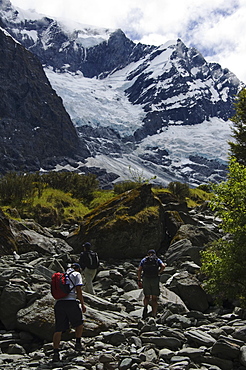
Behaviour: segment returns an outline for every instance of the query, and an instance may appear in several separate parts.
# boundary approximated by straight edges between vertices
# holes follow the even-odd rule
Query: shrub
[[[134,189],[140,186],[141,184],[141,183],[133,181],[128,180],[123,182],[115,184],[114,187],[114,193],[116,194],[120,194],[126,192],[126,191]]]
[[[189,197],[190,192],[189,187],[188,185],[180,182],[170,182],[168,185],[168,189],[171,193],[177,197],[180,202],[182,202],[187,198],[185,197]]]
[[[4,176],[0,179],[0,197],[2,205],[21,206],[26,200],[32,201],[35,191],[36,186],[33,182],[33,177],[23,173],[18,174],[14,172],[13,173],[9,173]]]
[[[222,218],[222,229],[227,234],[226,238],[220,239],[202,253],[202,270],[205,274],[207,278],[206,287],[209,292],[217,295],[220,300],[224,299],[228,299],[232,300],[237,299],[246,307],[246,272],[244,262],[246,258],[246,167],[236,162],[235,157],[230,160],[228,179],[220,184],[214,186],[214,196],[211,201],[212,208],[217,211],[218,216]]]

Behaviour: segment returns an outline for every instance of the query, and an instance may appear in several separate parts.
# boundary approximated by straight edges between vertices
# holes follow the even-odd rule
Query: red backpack
[[[69,275],[71,272],[69,274],[65,273],[57,272],[53,274],[51,280],[51,292],[52,296],[56,299],[60,299],[66,297],[71,291],[74,287],[74,285],[71,289],[69,283],[67,282],[67,278],[69,278]],[[72,280],[70,279],[69,279],[70,281]]]

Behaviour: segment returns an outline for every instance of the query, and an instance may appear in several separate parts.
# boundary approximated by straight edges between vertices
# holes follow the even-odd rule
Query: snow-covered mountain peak
[[[107,42],[112,33],[116,31],[115,29],[101,28],[96,27],[91,25],[83,24],[66,19],[55,19],[63,31],[68,35],[70,40],[74,40],[78,44],[79,44],[85,48],[93,47],[105,41]]]
[[[233,103],[236,95],[243,85],[232,72],[216,63],[208,63],[198,50],[188,47],[179,39],[170,41],[160,46],[136,44],[121,31],[83,25],[63,19],[53,19],[11,8],[7,0],[3,4],[0,0],[0,14],[8,32],[28,49],[38,57],[53,88],[62,99],[63,103],[75,126],[81,141],[86,148],[87,157],[86,166],[103,169],[118,175],[122,179],[127,175],[129,166],[149,177],[157,176],[157,181],[164,183],[174,180],[185,181],[195,186],[200,183],[224,179],[226,171],[227,142],[230,138],[230,119],[234,113]],[[73,164],[75,171],[86,171],[82,161],[77,167]]]
[[[24,10],[18,7],[14,8],[9,0],[2,0],[0,3],[0,16],[8,23],[14,25],[16,32],[20,32],[23,38],[28,38],[36,41],[41,37],[43,31],[43,38],[46,40],[53,37],[48,37],[47,34],[51,33],[52,35],[54,27],[58,27],[60,31],[66,35],[69,41],[87,48],[93,47],[105,41],[107,42],[111,34],[116,31],[115,29],[103,28],[81,23],[64,18],[50,18],[46,15],[38,13],[31,9],[29,10]],[[43,45],[47,48],[47,42],[43,41]],[[29,26],[25,28],[24,25],[29,23]],[[65,42],[64,48],[68,45]]]

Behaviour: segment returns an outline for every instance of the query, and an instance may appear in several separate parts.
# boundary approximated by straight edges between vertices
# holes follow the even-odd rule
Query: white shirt
[[[71,290],[69,294],[65,297],[58,300],[76,300],[76,286],[83,286],[82,277],[80,273],[81,272],[76,271],[72,268],[69,268],[66,272],[66,274],[69,274],[69,276],[67,276],[67,282],[69,285]]]

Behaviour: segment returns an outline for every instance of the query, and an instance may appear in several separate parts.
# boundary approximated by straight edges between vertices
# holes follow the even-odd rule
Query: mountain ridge
[[[180,39],[157,47],[149,45],[137,44],[127,38],[121,30],[95,29],[87,27],[68,33],[66,26],[62,22],[41,16],[23,21],[23,15],[12,7],[8,0],[0,1],[0,13],[6,29],[20,42],[37,55],[41,62],[52,86],[62,98],[65,107],[71,118],[79,136],[88,153],[82,156],[78,165],[69,169],[83,172],[89,170],[91,165],[107,171],[113,170],[120,180],[129,177],[129,167],[133,167],[148,178],[158,173],[157,182],[164,184],[171,179],[186,182],[193,186],[206,182],[223,180],[226,175],[226,155],[220,148],[227,152],[227,145],[225,141],[229,139],[230,125],[229,119],[234,113],[233,99],[243,84],[233,73],[215,63],[207,63],[203,56],[196,49],[186,47]],[[177,134],[177,143],[169,143],[173,133],[178,127],[187,127],[183,132],[186,137],[181,138]],[[201,137],[196,133],[197,146],[191,145],[194,128],[200,128]],[[184,146],[179,160],[173,149],[179,144]],[[209,137],[214,142],[211,132],[216,133],[217,142],[208,145]],[[218,147],[218,154],[212,146]]]

